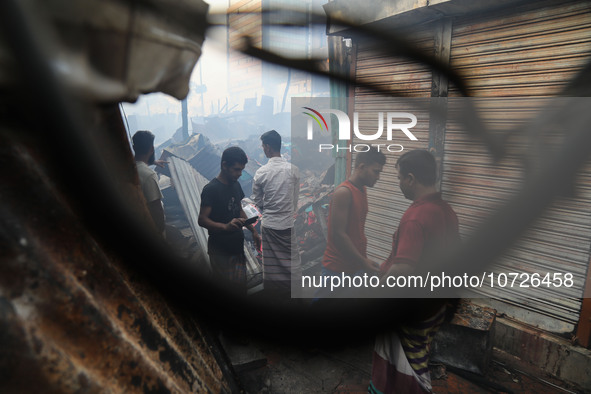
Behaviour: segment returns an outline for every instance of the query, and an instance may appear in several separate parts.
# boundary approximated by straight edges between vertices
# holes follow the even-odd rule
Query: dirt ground
[[[371,373],[372,339],[351,347],[340,349],[297,348],[254,342],[230,345],[228,353],[233,362],[237,357],[247,361],[240,365],[234,366],[240,383],[246,393],[366,393]],[[579,392],[545,376],[535,376],[532,371],[526,372],[497,359],[493,359],[489,366],[486,376],[479,376],[440,365],[431,366],[432,385],[435,393],[576,393]]]

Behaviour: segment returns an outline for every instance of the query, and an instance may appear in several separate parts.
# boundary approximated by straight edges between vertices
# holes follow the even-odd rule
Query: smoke
[[[327,78],[312,76],[307,73],[269,64],[231,49],[239,44],[245,34],[251,35],[258,46],[286,57],[302,57],[328,59],[327,39],[324,26],[298,27],[283,27],[272,24],[269,15],[259,12],[236,15],[228,0],[210,0],[210,24],[200,59],[192,73],[189,93],[186,99],[189,122],[189,134],[201,132],[214,117],[217,124],[229,118],[230,135],[209,135],[210,139],[248,138],[250,134],[275,128],[283,135],[290,135],[289,122],[280,120],[280,113],[289,112],[291,97],[328,97],[329,85]],[[156,136],[155,145],[160,144],[172,137],[182,124],[182,106],[181,101],[161,93],[143,95],[134,103],[124,103],[123,108],[128,121],[130,135],[139,129],[150,129]],[[283,0],[274,2],[275,6],[284,9],[278,14],[286,21],[296,18],[291,13],[293,9],[321,12],[321,5],[314,5],[312,1],[296,2]],[[242,127],[239,120],[240,115],[249,118],[247,127]],[[256,27],[247,31],[241,27],[248,21]],[[288,119],[290,115],[286,114],[282,119]],[[274,14],[272,23],[277,20]]]

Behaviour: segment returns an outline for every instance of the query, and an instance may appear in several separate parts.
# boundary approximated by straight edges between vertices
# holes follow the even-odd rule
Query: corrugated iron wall
[[[398,186],[397,174],[394,164],[399,154],[387,153],[388,160],[379,180],[374,187],[368,189],[369,211],[366,223],[366,235],[368,239],[368,256],[380,262],[387,258],[391,250],[392,236],[402,215],[411,202],[405,199]],[[388,89],[396,89],[404,92],[415,98],[431,96],[432,70],[405,59],[391,57],[366,43],[358,43],[356,77],[364,81],[371,82]],[[392,98],[385,98],[358,86],[355,93],[355,111],[360,112],[359,129],[366,134],[376,133],[378,124],[378,112],[393,112]],[[369,142],[377,144],[400,144],[407,150],[429,147],[429,121],[427,113],[409,109],[418,119],[417,125],[411,130],[419,141],[411,141],[401,133],[393,135],[393,141],[386,141],[385,132],[380,140]],[[434,43],[431,31],[427,27],[413,33],[417,46],[426,51],[431,51]],[[356,138],[351,144],[367,144],[367,142]],[[401,100],[402,108],[409,108],[404,106],[404,100]],[[353,166],[355,157],[353,152]]]
[[[545,1],[482,15],[470,15],[452,20],[451,54],[450,63],[466,80],[475,97],[539,97],[556,95],[591,55],[591,2],[553,2]],[[523,183],[522,157],[530,141],[528,136],[511,136],[508,140],[508,155],[501,163],[494,165],[484,146],[470,138],[455,124],[448,122],[445,132],[442,183],[442,193],[458,213],[462,232],[465,236]],[[586,276],[591,239],[591,166],[587,166],[578,178],[576,198],[562,200],[551,208],[504,258],[495,269],[505,272],[571,272],[582,278]],[[500,311],[545,329],[557,332],[572,332],[578,321],[584,283],[579,282],[572,288],[551,289],[544,294],[541,288],[529,293],[539,300],[495,305]],[[432,75],[429,69],[406,60],[393,59],[372,49],[370,43],[358,41],[356,76],[388,88],[398,89],[412,97],[430,97],[432,92]],[[391,237],[409,202],[400,194],[393,163],[389,162],[376,186],[368,191],[370,208],[366,225],[370,257],[380,261],[388,256],[391,248]],[[484,116],[498,128],[534,116],[537,107],[525,101],[507,111],[507,102],[488,103]],[[376,113],[386,100],[362,88],[357,88],[355,94],[355,110]],[[434,37],[440,27],[434,23],[422,27],[410,35],[418,46],[431,54],[434,50]],[[415,129],[419,141],[402,143],[406,150],[429,147],[429,120],[420,121]],[[360,128],[376,131],[376,119],[361,119]],[[449,97],[460,96],[452,84],[449,90]],[[493,290],[488,296],[500,296]],[[393,161],[399,156],[395,155],[389,160]],[[353,144],[365,141],[353,140]]]
[[[539,2],[537,5],[510,9],[502,13],[496,13],[483,17],[470,16],[454,20],[453,29],[451,63],[452,67],[463,75],[476,96],[481,97],[510,97],[545,96],[556,95],[588,58],[591,47],[590,20],[590,3],[585,1],[542,7],[546,2]],[[458,93],[452,88],[449,95],[454,96]]]
[[[474,95],[480,97],[519,97],[556,95],[591,55],[591,2],[573,2],[532,9],[513,9],[479,18],[468,17],[454,21],[451,50],[451,66],[465,77]],[[449,122],[446,131],[442,190],[458,214],[463,235],[469,233],[490,211],[522,185],[524,175],[522,160],[536,142],[534,136],[512,135],[508,140],[508,156],[494,166],[490,156],[482,145],[469,138],[458,126]],[[591,169],[588,165],[577,180],[577,198],[564,199],[553,205],[504,257],[493,269],[498,272],[547,272],[572,273],[585,278],[589,257],[591,234]],[[525,295],[535,298],[524,302],[510,302],[528,312],[518,312],[508,307],[508,314],[518,313],[529,322],[552,331],[571,332],[578,321],[584,283],[578,281],[575,287],[516,289],[512,296]],[[506,125],[534,115],[540,103],[525,101],[513,102],[503,101],[481,103],[482,114],[493,126],[501,129]],[[499,297],[500,291],[490,290],[485,295]],[[458,95],[453,87],[449,96]]]

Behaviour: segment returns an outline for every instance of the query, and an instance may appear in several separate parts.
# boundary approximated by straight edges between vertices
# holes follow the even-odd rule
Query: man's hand
[[[403,262],[399,262],[392,265],[382,277],[380,283],[385,284],[388,277],[391,276],[406,276],[414,274],[416,271],[413,265]]]
[[[377,263],[369,259],[365,259],[365,264],[369,271],[369,273],[374,273],[372,272],[379,273],[380,271],[380,265]]]
[[[253,238],[256,250],[262,253],[262,238],[258,232],[257,233],[256,230],[253,233]]]
[[[229,232],[234,231],[241,230],[244,225],[244,223],[245,219],[241,218],[234,218],[234,219],[225,225],[225,231]]]
[[[168,161],[160,160],[155,160],[154,163],[157,166],[163,168],[165,168],[165,164],[166,164],[170,163]]]

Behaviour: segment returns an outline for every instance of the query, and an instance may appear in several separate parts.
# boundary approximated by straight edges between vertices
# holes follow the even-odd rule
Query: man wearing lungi
[[[381,266],[381,271],[387,276],[412,275],[414,268],[424,256],[425,251],[430,250],[437,246],[454,244],[459,241],[458,220],[454,211],[441,197],[436,188],[436,163],[434,158],[427,150],[415,150],[402,154],[396,164],[400,188],[404,196],[413,202],[404,214],[393,237],[392,251],[389,257]],[[392,332],[377,337],[373,356],[372,377],[369,389],[369,393],[418,393],[431,392],[431,384],[428,366],[430,345],[431,341],[444,319],[446,300],[430,300],[422,306],[419,312],[424,316],[412,322],[401,324]]]
[[[350,177],[335,189],[329,206],[328,229],[328,237],[327,244],[322,261],[322,276],[329,276],[340,275],[344,273],[350,275],[377,274],[379,265],[367,258],[366,252],[367,248],[367,239],[364,232],[368,206],[366,188],[375,186],[386,160],[385,155],[374,147],[366,152],[361,152],[356,155],[355,167]],[[316,299],[336,294],[330,292],[325,288],[320,288],[316,294]]]
[[[299,283],[300,268],[300,260],[294,233],[294,212],[296,211],[299,191],[299,169],[281,156],[281,136],[277,131],[271,130],[261,135],[262,148],[269,161],[257,170],[254,177],[252,200],[263,213],[261,229],[262,237],[263,279],[265,293],[271,299],[285,300],[291,298],[291,282]]]
[[[201,205],[198,220],[200,226],[209,230],[208,249],[213,277],[231,290],[246,294],[246,258],[244,254],[244,241],[243,228],[246,216],[242,208],[241,201],[244,197],[244,193],[238,181],[248,160],[244,151],[238,147],[229,147],[222,153],[220,174],[203,188],[201,195]],[[246,227],[252,232],[256,247],[260,247],[260,236],[251,224]]]

